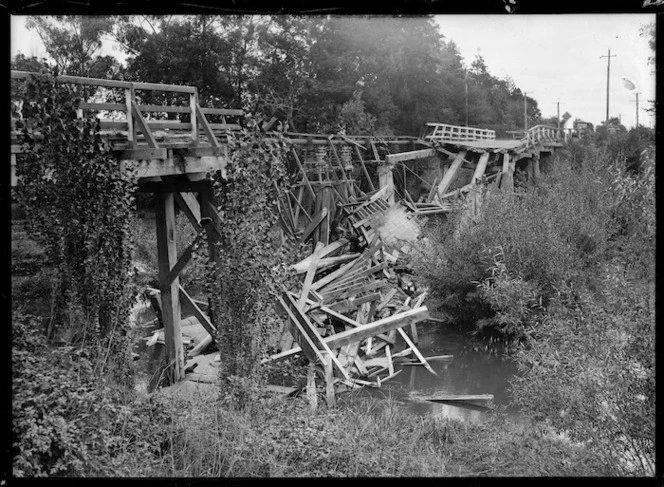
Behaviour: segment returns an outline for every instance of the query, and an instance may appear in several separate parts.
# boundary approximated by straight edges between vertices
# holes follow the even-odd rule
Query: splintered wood
[[[411,364],[420,364],[436,374],[416,347],[417,338],[416,323],[429,318],[428,308],[422,304],[427,291],[416,292],[411,281],[401,275],[403,250],[383,241],[375,223],[376,216],[389,211],[392,207],[385,198],[385,188],[361,197],[350,197],[341,205],[345,216],[339,226],[347,229],[342,232],[343,236],[330,243],[316,242],[312,255],[292,266],[302,282],[293,289],[286,289],[278,300],[286,322],[280,342],[280,351],[265,361],[275,361],[302,354],[326,372],[317,375],[317,379],[325,382],[319,389],[325,390],[328,402],[334,402],[334,393],[366,386],[375,387],[397,375],[401,370],[395,370],[395,359],[412,356]],[[404,281],[410,284],[402,289]]]

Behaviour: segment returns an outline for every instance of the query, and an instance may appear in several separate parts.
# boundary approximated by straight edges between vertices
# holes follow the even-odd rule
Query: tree
[[[125,19],[121,32],[124,49],[129,55],[127,60],[126,77],[137,81],[195,86],[199,92],[199,98],[202,105],[215,105],[228,106],[235,100],[235,91],[231,77],[224,67],[228,67],[232,61],[229,51],[229,43],[220,36],[216,20],[208,16],[178,18],[160,17],[152,18],[143,24],[137,24],[135,19]],[[158,99],[144,101],[160,101]],[[161,98],[165,95],[155,95]]]
[[[302,94],[311,87],[312,81],[310,77],[310,51],[315,38],[313,32],[320,22],[320,18],[308,17],[274,16],[269,22],[261,24],[256,32],[259,51],[257,62],[257,74],[250,84],[250,89],[255,100],[255,109],[262,111],[267,118],[274,116],[286,122],[291,130],[298,131],[298,127],[307,123],[299,119],[298,115],[303,102]]]
[[[119,70],[119,63],[114,57],[101,54],[103,36],[112,32],[114,24],[113,18],[102,16],[30,16],[26,23],[26,27],[37,32],[45,46],[47,54],[54,62],[58,73],[79,76],[102,78],[117,74]]]

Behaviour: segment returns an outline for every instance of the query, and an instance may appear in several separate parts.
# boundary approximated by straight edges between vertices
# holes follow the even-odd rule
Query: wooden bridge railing
[[[527,148],[539,143],[547,141],[554,142],[560,142],[562,139],[561,131],[559,129],[544,125],[536,125],[528,130],[525,134],[525,136],[521,138],[521,142],[525,144]]]
[[[80,102],[79,110],[118,112],[125,114],[123,119],[100,118],[101,130],[111,130],[126,131],[128,149],[137,148],[138,142],[137,132],[141,133],[149,148],[159,148],[153,129],[165,129],[176,131],[180,134],[188,134],[194,147],[199,145],[199,131],[202,130],[210,146],[219,148],[219,142],[215,134],[224,131],[241,129],[239,124],[227,123],[226,116],[241,117],[245,114],[242,110],[219,108],[200,107],[197,88],[189,86],[148,83],[79,77],[63,75],[56,78],[60,82],[91,86],[101,88],[120,89],[124,91],[124,103]],[[151,91],[181,94],[189,97],[188,106],[168,105],[154,105],[138,104],[136,96],[136,91]],[[144,117],[145,113],[158,113],[163,114],[178,113],[189,114],[190,122],[175,120],[156,120]],[[50,75],[20,71],[11,71],[11,79],[26,79],[32,76],[51,77]],[[210,123],[206,115],[216,115],[221,117],[223,123]]]
[[[496,140],[495,131],[486,129],[467,127],[438,123],[426,123],[427,127],[433,128],[433,131],[425,136],[424,140],[433,141],[431,140],[456,142],[482,140]]]

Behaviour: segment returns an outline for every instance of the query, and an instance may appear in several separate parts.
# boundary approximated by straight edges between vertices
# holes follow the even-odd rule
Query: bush
[[[458,322],[476,321],[487,318],[494,318],[495,311],[477,291],[477,284],[490,278],[494,262],[491,252],[498,247],[502,251],[501,261],[513,278],[529,282],[538,289],[545,305],[560,282],[582,282],[588,279],[600,258],[606,251],[608,213],[605,209],[606,185],[598,176],[595,166],[581,167],[577,170],[557,160],[551,172],[545,175],[538,185],[530,184],[511,193],[496,191],[487,194],[482,205],[482,211],[474,224],[463,227],[456,232],[461,214],[454,215],[446,222],[429,232],[413,262],[416,271],[429,280],[433,293],[442,309]]]
[[[515,401],[528,413],[547,422],[558,431],[565,432],[574,442],[580,442],[602,455],[612,474],[654,475],[655,397],[655,350],[654,287],[645,293],[631,285],[618,269],[609,269],[603,281],[605,302],[601,306],[587,293],[580,293],[579,299],[570,299],[570,289],[560,291],[560,295],[550,306],[548,312],[520,349],[517,358],[521,375],[512,381]]]
[[[111,379],[100,379],[96,374],[96,365],[87,351],[67,346],[49,348],[42,334],[38,332],[35,317],[17,311],[13,317],[12,367],[13,371],[12,382],[13,440],[12,445],[13,475],[17,477],[52,476],[133,476],[139,474],[149,475],[145,467],[157,461],[162,426],[169,420],[167,405],[152,400],[136,398],[133,392],[114,385]]]

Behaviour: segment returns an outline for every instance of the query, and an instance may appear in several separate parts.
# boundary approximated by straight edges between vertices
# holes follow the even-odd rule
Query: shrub
[[[137,399],[132,392],[114,386],[111,379],[100,380],[90,353],[68,346],[49,348],[44,337],[38,330],[35,318],[18,311],[13,316],[12,357],[13,475],[17,477],[50,476],[117,476],[142,474],[149,475],[149,466],[157,461],[162,425],[167,425],[170,415],[167,404],[150,399]]]
[[[613,474],[654,475],[655,396],[654,287],[645,293],[628,283],[620,269],[610,268],[603,280],[605,301],[601,306],[588,293],[580,292],[578,298],[571,298],[569,289],[560,289],[558,298],[552,302],[546,315],[532,332],[517,354],[520,375],[512,381],[515,401],[525,412],[545,421],[558,431],[565,432],[573,441],[582,443],[600,454]]]

